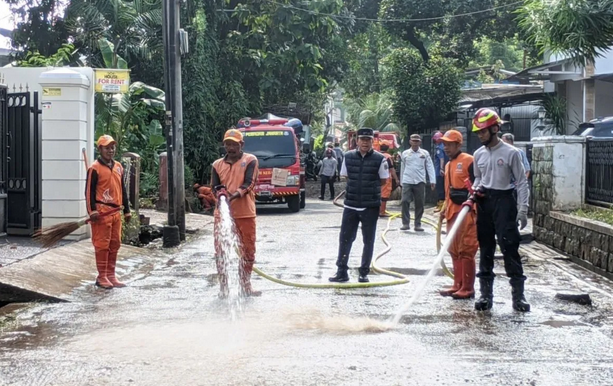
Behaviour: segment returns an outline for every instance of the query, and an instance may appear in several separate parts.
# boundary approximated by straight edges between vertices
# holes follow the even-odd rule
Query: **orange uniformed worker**
[[[386,159],[390,173],[390,177],[386,179],[385,184],[381,186],[381,203],[379,215],[381,217],[387,217],[389,216],[386,211],[386,204],[389,199],[394,188],[394,182],[395,186],[399,186],[399,180],[395,169],[394,162],[392,157],[389,153],[389,144],[385,141],[380,141],[380,151]]]
[[[198,184],[194,184],[194,191],[198,193],[198,197],[200,201],[202,206],[206,210],[204,211],[209,211],[215,206],[217,201],[213,192],[212,188],[208,186],[201,186]]]
[[[123,211],[126,222],[130,222],[131,216],[127,192],[123,180],[123,168],[119,162],[114,161],[116,146],[115,140],[110,135],[103,135],[98,139],[97,144],[100,156],[88,169],[86,184],[86,198],[87,210],[91,221],[92,241],[95,251],[98,274],[96,281],[97,286],[107,289],[111,289],[115,287],[125,287],[125,284],[118,280],[115,273],[117,256],[121,243],[122,223],[120,210],[107,216],[103,214],[123,206]]]
[[[250,280],[255,260],[256,244],[256,218],[255,195],[253,189],[259,172],[258,161],[254,155],[242,152],[243,143],[243,134],[238,129],[231,129],[225,132],[223,143],[227,154],[213,163],[211,186],[218,192],[219,187],[223,186],[228,195],[228,199],[230,207],[230,213],[234,223],[240,245],[241,259],[239,266],[239,278],[243,294],[247,296],[261,296],[261,291],[254,291],[251,286]],[[215,243],[217,268],[220,280],[220,296],[225,298],[228,294],[228,283],[220,249],[221,243],[216,238]],[[220,218],[218,209],[215,215],[215,238],[219,234]]]
[[[461,148],[463,140],[462,134],[456,130],[448,130],[442,138],[445,153],[450,159],[445,168],[445,200],[441,215],[447,222],[447,231],[449,232],[462,208],[462,204],[467,201],[469,194],[467,183],[471,186],[474,180],[473,163],[473,156],[462,152]],[[479,246],[477,237],[476,216],[475,210],[470,210],[467,215],[454,238],[448,250],[452,258],[454,274],[454,283],[452,287],[440,291],[441,296],[451,296],[456,299],[466,299],[474,296],[475,266],[475,256]]]

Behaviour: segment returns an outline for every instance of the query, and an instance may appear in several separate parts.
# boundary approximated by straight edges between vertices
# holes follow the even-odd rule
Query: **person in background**
[[[256,245],[256,212],[254,187],[259,173],[259,166],[257,158],[252,154],[244,153],[242,149],[244,145],[242,133],[236,129],[230,129],[225,132],[223,143],[227,154],[213,163],[212,168],[211,186],[215,189],[217,202],[223,194],[229,202],[230,214],[234,222],[239,243],[241,261],[239,265],[239,279],[243,294],[247,296],[258,296],[262,293],[252,289],[250,279],[255,261]],[[218,208],[215,212],[214,231],[214,242],[216,254],[216,262],[220,283],[220,297],[227,297],[229,293],[227,272],[221,251],[221,242],[218,238],[221,217]]]
[[[513,309],[522,312],[530,312],[530,306],[526,301],[524,294],[524,283],[526,279],[519,253],[520,235],[517,225],[519,221],[522,230],[527,224],[529,193],[525,172],[519,151],[498,138],[498,133],[503,122],[495,111],[483,107],[477,111],[473,119],[472,132],[477,134],[483,146],[474,152],[475,178],[473,189],[477,198],[477,227],[480,255],[479,277],[481,296],[475,303],[475,310],[480,311],[490,310],[493,306],[494,258],[497,240],[504,257],[505,270],[512,289]],[[518,198],[513,195],[516,189]],[[510,183],[513,178],[516,184]]]
[[[516,148],[520,153],[525,171],[526,178],[529,179],[531,171],[531,167],[526,154],[523,150],[514,146],[514,135],[510,133],[506,133],[502,135],[502,141]]]
[[[415,203],[415,231],[420,232],[424,231],[421,225],[421,220],[424,212],[425,196],[425,187],[427,179],[429,180],[431,189],[434,190],[436,185],[436,174],[431,157],[427,150],[420,148],[421,142],[421,137],[417,134],[411,134],[410,139],[411,147],[403,152],[401,158],[402,171],[401,175],[402,193],[402,225],[401,230],[410,230],[410,204],[414,199]]]
[[[115,273],[118,253],[121,245],[122,229],[121,213],[117,212],[106,216],[100,216],[119,207],[123,207],[123,212],[126,223],[131,221],[131,215],[128,196],[123,179],[124,170],[121,164],[113,159],[116,152],[116,141],[109,135],[102,135],[97,142],[98,149],[100,156],[89,168],[87,173],[85,194],[88,214],[91,221],[92,241],[95,251],[95,256],[98,275],[95,284],[99,287],[106,289],[125,287],[126,285],[118,280]]]
[[[440,216],[446,220],[448,232],[452,228],[464,204],[469,199],[469,191],[467,186],[471,186],[474,181],[474,168],[472,156],[461,151],[463,140],[462,134],[456,130],[448,130],[442,138],[444,149],[450,160],[446,166],[444,182],[446,197]],[[477,236],[476,214],[473,206],[461,224],[448,250],[452,258],[454,278],[453,286],[438,292],[443,296],[450,296],[456,299],[466,299],[474,297],[475,265],[475,256],[479,246]]]
[[[337,173],[337,160],[334,158],[332,149],[326,149],[326,157],[322,161],[322,166],[320,170],[321,184],[321,193],[319,199],[324,201],[325,197],[325,192],[326,184],[328,184],[330,189],[330,200],[334,199],[335,192],[334,187],[335,177]]]
[[[373,255],[376,233],[376,229],[381,201],[381,187],[389,177],[389,170],[387,160],[381,153],[374,151],[373,146],[374,133],[372,129],[365,128],[357,130],[358,148],[345,153],[344,161],[341,170],[341,176],[347,176],[346,192],[339,242],[338,258],[336,264],[338,268],[336,274],[328,280],[332,282],[349,282],[348,269],[348,261],[352,246],[357,234],[358,226],[362,224],[363,248],[361,265],[359,271],[359,282],[364,283],[369,282],[368,276]]]
[[[437,131],[432,138],[435,145],[434,160],[434,167],[436,175],[436,180],[437,200],[438,198],[437,206],[434,212],[440,212],[445,202],[445,169],[446,163],[450,160],[444,150],[444,146],[442,141],[443,133],[439,131]]]
[[[337,161],[337,175],[340,175],[340,171],[343,161],[344,154],[341,148],[340,147],[340,143],[335,141],[334,148],[335,157]]]
[[[379,215],[381,217],[387,217],[389,216],[386,211],[386,204],[389,199],[394,188],[394,183],[397,187],[399,184],[399,180],[395,168],[392,156],[389,153],[389,146],[386,142],[382,142],[380,146],[381,153],[383,154],[386,159],[390,173],[390,176],[382,187],[381,196],[381,205]]]

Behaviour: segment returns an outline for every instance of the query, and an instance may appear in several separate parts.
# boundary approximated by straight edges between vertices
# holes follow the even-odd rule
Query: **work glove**
[[[517,222],[520,226],[520,230],[523,230],[527,225],[528,220],[527,215],[527,208],[520,208],[518,211],[517,218]]]

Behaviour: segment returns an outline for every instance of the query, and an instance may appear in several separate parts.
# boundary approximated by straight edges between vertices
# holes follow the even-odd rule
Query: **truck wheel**
[[[304,191],[300,193],[300,209],[304,209],[306,205],[306,192]]]
[[[298,195],[294,195],[292,196],[288,196],[286,200],[289,208],[291,212],[296,213],[294,212],[299,212],[300,208],[300,196]]]

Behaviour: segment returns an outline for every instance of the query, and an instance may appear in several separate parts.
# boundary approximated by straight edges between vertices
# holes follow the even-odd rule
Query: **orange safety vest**
[[[393,178],[390,170],[390,176],[386,180],[386,182],[382,185],[381,190],[381,197],[384,198],[388,198],[391,196],[392,188],[392,182]],[[392,165],[390,169],[393,168],[393,160],[391,155],[387,153],[382,153],[386,159],[388,163],[388,165]]]
[[[227,162],[225,158],[220,158],[213,163],[213,167],[219,178],[221,184],[226,186],[228,193],[232,194],[237,191],[241,191],[241,196],[230,203],[230,210],[234,219],[245,218],[256,218],[255,194],[253,190],[259,171],[257,158],[253,154],[243,153],[243,156],[233,164]],[[245,178],[247,166],[255,162],[252,180],[250,185],[245,187]]]
[[[473,164],[473,156],[465,153],[460,153],[457,157],[449,161],[445,167],[445,193],[446,201],[445,205],[446,209],[445,216],[447,220],[451,220],[455,215],[461,211],[462,207],[463,206],[453,203],[449,196],[450,186],[456,189],[465,189],[466,185],[465,181],[470,179],[470,174],[469,169]]]

